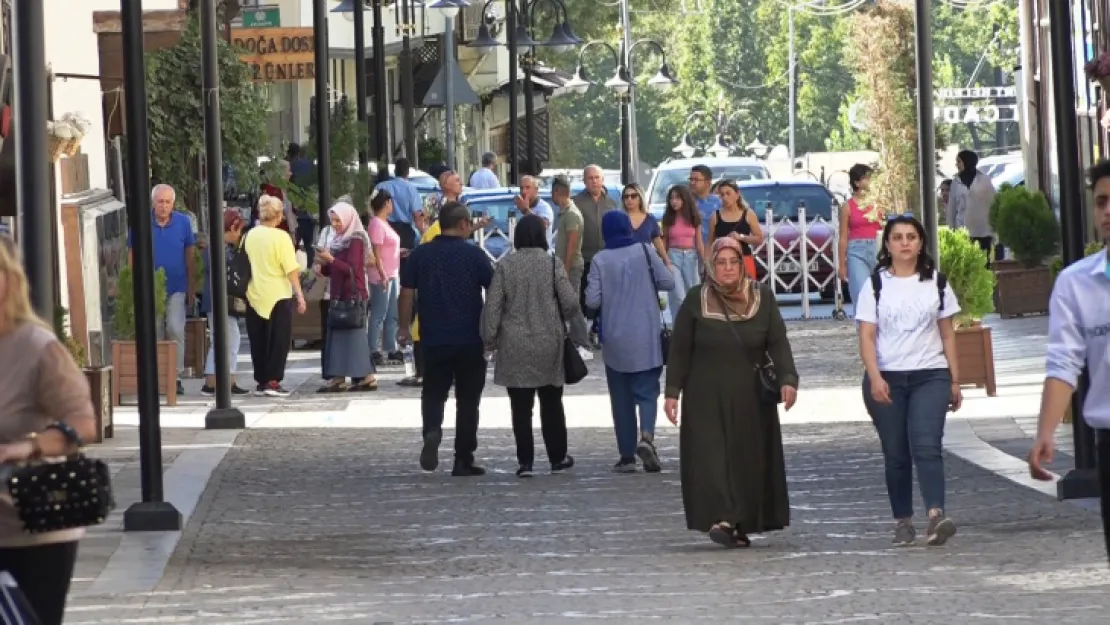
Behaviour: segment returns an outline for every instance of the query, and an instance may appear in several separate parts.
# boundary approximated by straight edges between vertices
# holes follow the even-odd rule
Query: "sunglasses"
[[[887,215],[887,221],[894,221],[898,219],[905,219],[907,218],[912,219],[916,218],[912,212],[904,212],[906,213]]]
[[[637,194],[627,194],[622,196],[624,200],[633,199],[639,199],[639,195]]]

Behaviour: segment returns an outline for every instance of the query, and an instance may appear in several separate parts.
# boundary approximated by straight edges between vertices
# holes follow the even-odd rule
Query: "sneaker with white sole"
[[[926,543],[930,546],[939,546],[943,545],[953,536],[957,533],[957,528],[954,522],[942,513],[930,517],[928,523],[926,531]]]
[[[287,397],[291,393],[283,387],[277,382],[271,382],[264,386],[261,391],[264,396],[280,398]]]
[[[893,546],[897,547],[910,546],[916,543],[916,531],[911,521],[907,520],[899,520],[896,524],[892,541]]]
[[[641,439],[638,444],[636,450],[636,454],[641,461],[645,472],[651,473],[660,472],[662,467],[652,440],[645,435]]]

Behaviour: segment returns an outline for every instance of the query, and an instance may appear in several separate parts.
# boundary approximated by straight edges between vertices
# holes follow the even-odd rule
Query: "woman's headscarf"
[[[978,172],[977,167],[979,161],[979,157],[975,152],[968,150],[958,152],[957,157],[963,164],[963,170],[958,174],[958,178],[966,187],[970,188]]]
[[[334,253],[346,249],[354,238],[362,239],[366,249],[369,253],[369,238],[356,209],[351,204],[344,202],[339,202],[329,209],[328,214],[339,218],[344,228],[342,233],[336,232],[335,236],[330,245],[330,250]]]
[[[638,243],[633,235],[633,229],[631,221],[627,213],[622,210],[613,210],[604,214],[601,226],[602,234],[606,249],[616,249],[626,247]]]
[[[547,234],[547,228],[542,218],[534,214],[523,216],[515,226],[513,243],[515,250],[537,248],[545,251],[549,249]]]
[[[751,318],[758,311],[760,300],[758,287],[747,275],[744,265],[744,253],[741,244],[730,237],[722,237],[713,242],[705,268],[705,279],[702,291],[703,317],[726,320],[726,305],[729,320],[745,320]],[[739,262],[738,280],[730,283],[723,283],[717,275],[716,260],[728,249],[736,252]]]

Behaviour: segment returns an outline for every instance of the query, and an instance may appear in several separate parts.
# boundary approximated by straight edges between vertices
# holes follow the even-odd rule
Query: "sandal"
[[[720,522],[713,526],[708,533],[709,538],[715,543],[730,548],[734,548],[738,546],[734,538],[735,531],[729,523],[725,522]]]
[[[370,392],[378,390],[378,384],[376,379],[372,380],[363,380],[350,386],[349,391],[352,392]]]
[[[346,392],[348,390],[348,386],[345,381],[339,381],[337,382],[327,384],[319,388],[316,392],[321,394]]]

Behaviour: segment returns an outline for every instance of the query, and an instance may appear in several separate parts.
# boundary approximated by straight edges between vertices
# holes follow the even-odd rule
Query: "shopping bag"
[[[0,625],[41,625],[41,622],[31,607],[26,597],[12,576],[7,571],[0,571]]]

